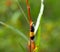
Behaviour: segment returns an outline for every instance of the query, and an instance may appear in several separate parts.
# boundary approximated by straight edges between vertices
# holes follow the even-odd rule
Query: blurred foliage
[[[28,50],[27,46],[28,48],[27,43],[28,43],[27,39],[29,39],[29,32],[30,28],[29,30],[29,25],[27,21],[28,20],[27,10],[26,1],[24,0],[0,0],[0,22],[1,22],[5,23],[3,24],[0,23],[0,52],[28,52]],[[37,43],[35,44],[39,46],[39,52],[60,52],[60,0],[45,0],[44,2],[45,8],[44,9],[44,13],[41,20],[41,27],[39,27],[36,37],[35,42]],[[29,1],[31,8],[31,15],[35,25],[36,21],[39,11],[40,7],[40,0],[36,1],[38,0],[29,0]],[[23,10],[23,12],[21,11]],[[24,14],[22,13],[24,12]],[[23,15],[25,14],[25,16]],[[22,7],[22,10],[21,9]],[[27,20],[26,19],[27,17]]]
[[[45,3],[45,8],[43,16],[41,22],[41,52],[60,52],[60,6],[59,8],[60,2],[59,4],[60,0],[45,0],[44,5]]]

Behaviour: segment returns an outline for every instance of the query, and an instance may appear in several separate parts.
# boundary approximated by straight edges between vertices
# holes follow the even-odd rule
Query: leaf
[[[36,44],[37,48],[36,52],[39,52],[39,47],[40,49],[39,45],[40,47],[40,37],[41,31],[41,27],[39,26],[36,39]]]
[[[22,37],[23,37],[24,40],[28,41],[27,37],[24,35],[26,34],[24,34],[20,31],[13,27],[4,23],[5,22],[0,22],[0,24],[1,24],[7,27],[12,30],[16,33],[17,33]]]

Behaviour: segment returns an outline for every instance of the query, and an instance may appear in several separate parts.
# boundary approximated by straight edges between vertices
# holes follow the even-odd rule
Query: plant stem
[[[44,0],[41,0],[41,6],[39,14],[37,18],[37,21],[36,22],[34,34],[36,34],[37,31],[40,24],[41,19],[44,9],[44,3],[43,5]]]

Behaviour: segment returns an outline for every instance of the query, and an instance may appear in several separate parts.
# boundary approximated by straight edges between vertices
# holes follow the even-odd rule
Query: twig
[[[29,52],[32,52],[33,51],[35,47],[34,40],[34,28],[33,23],[31,17],[30,8],[30,4],[29,6],[28,0],[26,0],[26,3],[28,12],[28,16],[30,24],[30,39],[29,48]]]
[[[31,20],[30,9],[30,7],[28,3],[28,0],[26,0],[26,2],[28,13],[29,23],[32,23],[30,22]],[[31,52],[31,40],[30,38],[29,48],[29,52]]]
[[[26,0],[26,3],[28,12],[28,16],[30,24],[31,24],[32,21],[31,16],[30,10],[30,6],[28,2],[28,0]]]

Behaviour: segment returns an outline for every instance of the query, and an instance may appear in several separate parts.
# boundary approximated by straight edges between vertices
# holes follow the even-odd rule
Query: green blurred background
[[[0,0],[0,22],[4,22],[2,23],[0,23],[0,52],[28,52],[27,49],[28,51],[27,46],[28,48],[27,43],[28,43],[27,39],[29,39],[29,25],[27,21],[28,21],[27,9],[26,2],[25,0]],[[41,23],[39,29],[41,26],[41,30],[38,30],[36,40],[39,35],[40,39],[37,39],[41,42],[39,43],[40,42],[36,42],[40,44],[39,48],[40,46],[40,48],[39,52],[60,52],[60,0],[44,0],[44,6],[45,4],[44,8],[44,12],[43,15],[41,19]],[[37,18],[40,8],[40,4],[41,4],[40,0],[29,0],[29,1],[31,8],[31,15],[32,19],[34,22],[35,25]],[[40,33],[39,32],[41,32],[41,36]],[[25,16],[23,15],[25,14]],[[24,14],[23,13],[24,11]]]

